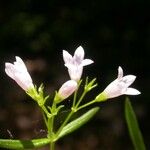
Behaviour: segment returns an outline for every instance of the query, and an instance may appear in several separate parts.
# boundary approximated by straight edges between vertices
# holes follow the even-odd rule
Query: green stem
[[[82,94],[80,98],[75,107],[77,110],[77,108],[80,104],[87,92],[86,89]]]
[[[77,108],[79,109],[76,110],[79,110],[88,106],[96,102],[94,99],[93,101],[91,101]]]
[[[72,107],[73,106],[74,107],[76,102],[77,94],[77,89],[74,94],[73,103]]]
[[[50,145],[50,150],[55,150],[55,142],[51,142]]]
[[[48,111],[44,105],[42,106],[41,107],[43,111],[44,111],[48,118],[52,117],[51,116],[51,115]]]
[[[55,136],[56,138],[54,130],[54,121],[56,113],[56,104],[54,101],[51,109],[51,115],[48,119],[48,127],[47,125],[48,133],[48,138],[52,140],[51,141],[50,146],[51,150],[54,150]]]
[[[78,87],[74,94],[73,103],[72,107],[74,108],[76,101],[77,97],[77,93],[80,86],[82,82],[82,81],[81,79],[78,83]]]
[[[51,138],[51,118],[48,118],[48,127],[47,125],[48,133],[48,138]]]
[[[54,116],[52,116],[51,121],[51,127],[50,131],[52,134],[53,136],[53,132],[54,120]]]
[[[47,125],[48,133],[48,138],[53,139],[54,132],[53,129],[54,121],[54,117],[53,114],[51,118],[48,118],[48,127]]]
[[[47,128],[48,128],[48,124],[47,119],[44,112],[42,111],[41,110],[43,117],[44,121]]]

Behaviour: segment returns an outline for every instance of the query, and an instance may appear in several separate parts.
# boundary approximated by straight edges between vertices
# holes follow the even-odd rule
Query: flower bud
[[[69,97],[77,88],[77,82],[73,80],[70,80],[66,82],[62,85],[57,94],[61,100],[63,100]]]

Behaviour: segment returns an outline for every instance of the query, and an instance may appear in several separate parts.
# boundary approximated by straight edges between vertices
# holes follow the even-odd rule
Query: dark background
[[[45,86],[45,90],[47,94],[53,92],[61,86],[69,77],[66,69],[63,64],[62,53],[63,48],[72,54],[79,45],[82,45],[85,50],[86,56],[84,57],[93,59],[95,63],[89,66],[85,67],[83,77],[89,76],[92,80],[96,76],[99,87],[90,95],[95,96],[98,91],[102,91],[108,84],[116,78],[117,74],[117,69],[120,64],[124,70],[124,74],[133,74],[137,76],[135,83],[131,86],[140,90],[142,94],[138,96],[132,96],[130,97],[139,122],[140,127],[143,134],[147,149],[150,149],[149,122],[149,108],[150,104],[149,93],[149,81],[150,69],[149,65],[150,35],[150,2],[141,0],[134,1],[126,0],[120,1],[116,0],[112,1],[105,0],[89,0],[73,1],[45,0],[41,1],[37,0],[16,0],[12,1],[0,1],[0,98],[0,138],[12,138],[27,139],[45,137],[46,133],[41,115],[36,105],[13,80],[8,77],[4,71],[4,66],[5,62],[13,62],[16,56],[20,56],[25,62],[35,84],[39,86],[43,82]],[[124,105],[125,95],[97,105],[101,106],[101,111],[87,124],[71,135],[67,136],[57,144],[57,150],[85,150],[120,150],[133,149],[128,133],[124,115]]]

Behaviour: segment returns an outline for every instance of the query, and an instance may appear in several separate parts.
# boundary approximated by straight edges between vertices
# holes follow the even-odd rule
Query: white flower
[[[62,100],[67,98],[76,90],[78,86],[76,81],[72,80],[68,80],[70,81],[65,82],[61,87],[58,92],[58,95],[61,99]]]
[[[26,91],[29,89],[34,87],[33,82],[32,84],[32,80],[30,76],[24,63],[20,57],[16,56],[16,62],[15,60],[14,64],[8,63],[6,61],[5,66],[5,71],[7,75],[17,82],[17,83],[20,87]]]
[[[89,65],[90,64],[94,62],[90,59],[84,59],[84,50],[80,45],[76,50],[74,54],[74,56],[71,56],[67,51],[63,50],[63,57],[65,64],[65,65],[68,69],[69,74],[71,79],[77,81],[79,81],[82,75],[83,70],[83,66]]]
[[[132,75],[128,75],[123,77],[123,71],[121,67],[119,67],[118,70],[118,78],[109,84],[104,91],[104,92],[107,96],[107,98],[110,98],[117,97],[124,94],[129,95],[137,95],[141,93],[137,90],[133,88],[129,88],[130,85],[135,81],[136,77],[137,76]]]

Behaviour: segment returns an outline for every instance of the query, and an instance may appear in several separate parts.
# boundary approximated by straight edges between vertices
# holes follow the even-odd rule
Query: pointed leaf
[[[45,145],[49,143],[50,143],[50,139],[44,138],[40,139],[26,140],[20,140],[4,139],[0,139],[0,148],[15,149],[31,149],[40,147]]]
[[[138,122],[136,118],[136,116],[132,107],[130,100],[127,98],[125,102],[125,116],[129,132],[132,142],[134,146],[135,150],[144,150],[146,149],[145,146],[141,132],[139,127]]]
[[[72,132],[77,129],[83,125],[88,121],[98,112],[99,108],[100,107],[96,107],[91,109],[81,116],[73,121],[67,124],[60,133],[58,137],[58,139]]]

